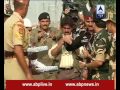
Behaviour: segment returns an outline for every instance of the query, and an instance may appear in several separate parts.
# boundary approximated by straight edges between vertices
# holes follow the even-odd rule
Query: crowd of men
[[[42,80],[116,80],[116,44],[116,23],[111,20],[104,21],[101,19],[96,18],[96,13],[92,11],[86,11],[81,14],[77,12],[77,15],[75,10],[70,10],[70,8],[66,7],[63,11],[62,16],[61,14],[60,28],[50,27],[51,22],[49,13],[45,12],[41,13],[40,14],[38,18],[39,26],[35,27],[37,28],[32,29],[32,24],[30,20],[26,18],[25,17],[29,8],[29,0],[14,0],[14,11],[12,15],[8,15],[4,14],[4,53],[5,57],[4,70],[4,79],[7,80],[33,80],[34,78],[34,74],[35,74],[39,75],[39,79]]]

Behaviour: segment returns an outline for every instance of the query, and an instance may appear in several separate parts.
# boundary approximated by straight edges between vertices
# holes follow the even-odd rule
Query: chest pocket
[[[51,32],[49,32],[45,34],[44,37],[43,37],[39,40],[38,41],[38,46],[43,45],[41,46],[47,45],[49,49],[50,48],[52,47],[52,41],[53,43],[52,37],[50,37]]]

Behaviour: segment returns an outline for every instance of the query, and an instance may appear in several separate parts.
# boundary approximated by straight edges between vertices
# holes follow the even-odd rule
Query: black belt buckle
[[[13,57],[14,53],[9,51],[4,51],[4,54],[5,58]]]
[[[15,55],[15,53],[13,52],[8,51],[4,51],[4,56],[5,58],[14,57]],[[27,56],[27,52],[24,52],[24,56]]]
[[[70,70],[74,68],[72,67],[70,68],[61,68],[59,69],[66,70]]]

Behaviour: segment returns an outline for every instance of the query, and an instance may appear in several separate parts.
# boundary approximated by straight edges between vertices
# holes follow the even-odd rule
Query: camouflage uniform
[[[39,38],[38,33],[41,32],[40,28],[33,29],[32,32],[30,39],[31,37],[31,43],[34,43],[36,47],[37,46],[48,46],[48,49],[51,48],[51,47],[53,43],[53,37],[50,36],[50,34],[58,32],[57,31],[57,29],[52,27],[48,29],[50,30],[41,38]],[[51,66],[53,64],[53,60],[48,57],[48,51],[44,51],[40,52],[37,54],[38,60],[39,61],[44,64],[47,65]],[[40,75],[39,79],[43,80],[50,79],[56,79],[56,75],[55,77],[56,72],[57,71],[53,72],[46,72],[40,73]]]
[[[99,80],[106,80],[110,79],[109,76],[109,56],[110,50],[109,52],[111,45],[111,37],[108,32],[104,29],[99,32],[97,33],[96,34],[94,38],[94,40],[92,44],[92,50],[93,48],[92,56],[94,60],[103,60],[104,61],[103,65],[102,65],[97,68],[96,68],[93,70],[94,74],[92,75],[92,79]]]
[[[110,65],[111,75],[111,79],[113,79],[114,72],[115,74],[116,72],[116,39],[114,38],[112,38],[112,45],[110,51]]]

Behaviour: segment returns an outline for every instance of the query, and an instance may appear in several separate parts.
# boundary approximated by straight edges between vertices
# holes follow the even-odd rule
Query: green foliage
[[[91,0],[93,5],[96,6],[98,4],[104,4],[106,8],[106,10],[111,11],[115,13],[116,11],[116,0]],[[73,1],[81,3],[85,3],[89,0],[75,0]]]

